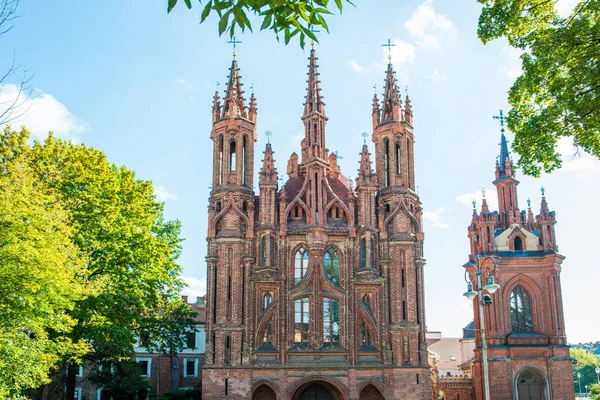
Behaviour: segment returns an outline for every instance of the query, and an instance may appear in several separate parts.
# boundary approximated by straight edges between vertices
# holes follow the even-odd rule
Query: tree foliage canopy
[[[82,300],[89,292],[83,282],[85,259],[72,241],[75,234],[70,215],[61,205],[56,196],[42,181],[37,180],[27,160],[29,153],[26,143],[28,131],[13,132],[7,127],[0,136],[0,398],[17,398],[24,389],[47,383],[49,370],[66,354],[77,359],[88,350],[87,342],[77,339],[73,340],[68,336],[77,322],[71,315],[75,302]]]
[[[326,17],[334,13],[329,0],[203,0],[198,0],[203,8],[200,23],[204,22],[211,14],[216,14],[218,19],[218,30],[219,36],[228,31],[230,38],[234,36],[236,29],[253,31],[251,20],[254,16],[261,21],[260,30],[272,30],[279,41],[282,33],[284,42],[288,44],[292,38],[298,35],[300,46],[304,49],[306,37],[318,42],[314,28],[322,28],[329,33]],[[334,0],[335,6],[341,13],[345,4],[354,4],[349,0]],[[168,0],[167,12],[171,12],[179,0]],[[187,7],[191,10],[193,0],[183,0]]]
[[[502,37],[507,38],[510,45],[523,51],[521,58],[523,71],[509,91],[509,102],[512,107],[508,119],[508,127],[516,135],[512,147],[520,156],[518,164],[526,174],[537,176],[543,171],[550,172],[561,166],[561,157],[556,148],[559,139],[568,137],[576,147],[596,157],[600,156],[600,0],[581,0],[568,18],[558,17],[555,7],[556,0],[477,0],[484,5],[479,21],[478,35],[484,43]]]

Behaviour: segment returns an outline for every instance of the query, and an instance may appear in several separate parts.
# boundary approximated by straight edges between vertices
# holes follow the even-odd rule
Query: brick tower
[[[224,101],[215,93],[211,139],[214,143],[213,186],[209,203],[206,365],[203,370],[203,392],[206,399],[269,399],[288,400],[311,399],[351,400],[366,399],[431,399],[431,385],[425,338],[421,205],[414,188],[412,111],[408,97],[403,110],[392,65],[388,66],[382,108],[374,98],[372,139],[376,148],[376,172],[373,171],[367,144],[361,150],[356,188],[340,171],[336,155],[326,147],[326,125],[328,120],[321,91],[316,52],[310,51],[306,97],[302,118],[305,130],[299,154],[292,153],[287,166],[287,181],[280,189],[271,143],[266,145],[259,173],[259,196],[252,191],[253,147],[255,142],[256,102],[253,95],[246,113],[237,61],[233,60]]]
[[[496,163],[495,178],[493,182],[497,189],[499,210],[491,212],[484,197],[480,213],[474,209],[468,232],[471,248],[470,260],[464,267],[473,272],[474,257],[481,255],[492,256],[497,260],[496,281],[501,287],[492,296],[493,304],[484,308],[484,313],[488,350],[491,400],[531,399],[535,400],[574,399],[573,372],[565,332],[560,281],[561,263],[565,257],[558,253],[555,236],[555,213],[549,210],[543,190],[539,215],[534,216],[528,199],[527,211],[518,208],[517,184],[513,163],[509,156],[506,138],[502,128],[500,156]],[[483,383],[481,357],[481,336],[479,332],[476,336],[476,361],[474,367],[475,398],[483,400]],[[475,311],[475,331],[480,332],[480,321]],[[474,298],[473,310],[478,310],[478,299]]]

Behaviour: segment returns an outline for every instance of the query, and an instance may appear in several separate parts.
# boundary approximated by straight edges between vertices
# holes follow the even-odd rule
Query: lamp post
[[[482,351],[483,365],[484,386],[485,400],[490,400],[489,378],[488,369],[487,349],[485,333],[485,323],[483,311],[483,307],[492,303],[490,295],[483,293],[486,291],[493,295],[500,286],[494,282],[494,275],[496,271],[496,261],[493,257],[485,256],[475,256],[476,264],[474,267],[474,273],[466,269],[465,272],[465,280],[467,283],[467,290],[463,295],[471,301],[478,296],[478,304],[479,302],[478,312],[481,328]],[[487,278],[487,284],[483,287],[483,277],[484,273]],[[491,260],[492,265],[488,265],[484,267],[485,261]],[[475,280],[475,288],[473,288],[472,280]]]
[[[600,367],[597,367],[596,366],[595,371],[597,375],[597,381],[600,389]]]
[[[581,388],[581,384],[580,377],[581,379],[581,374],[579,371],[577,374],[579,388],[579,392],[580,394],[582,393]]]
[[[586,397],[587,399],[588,395],[588,385],[585,385]]]

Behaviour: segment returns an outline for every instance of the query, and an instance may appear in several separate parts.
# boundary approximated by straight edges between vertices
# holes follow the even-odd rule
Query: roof
[[[463,339],[474,339],[475,337],[475,326],[474,321],[472,321],[463,328]]]
[[[346,177],[340,174],[335,177],[328,176],[327,180],[332,190],[336,196],[340,198],[345,204],[349,204],[349,198],[350,192],[348,188],[350,181]]]
[[[302,188],[305,180],[305,176],[301,175],[296,177],[291,177],[287,180],[283,186],[282,190],[285,190],[287,202],[291,202],[298,194]]]

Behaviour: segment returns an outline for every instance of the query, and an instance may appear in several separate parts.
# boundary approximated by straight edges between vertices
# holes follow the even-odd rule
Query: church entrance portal
[[[524,371],[520,376],[517,383],[518,391],[518,400],[544,400],[545,398],[543,394],[543,379],[535,373],[531,371]]]
[[[325,382],[309,382],[298,389],[293,397],[293,400],[341,400],[342,398],[334,387],[329,384]]]
[[[264,385],[262,385],[256,389],[252,397],[252,400],[274,400],[278,399],[274,391],[269,386],[262,384]]]

